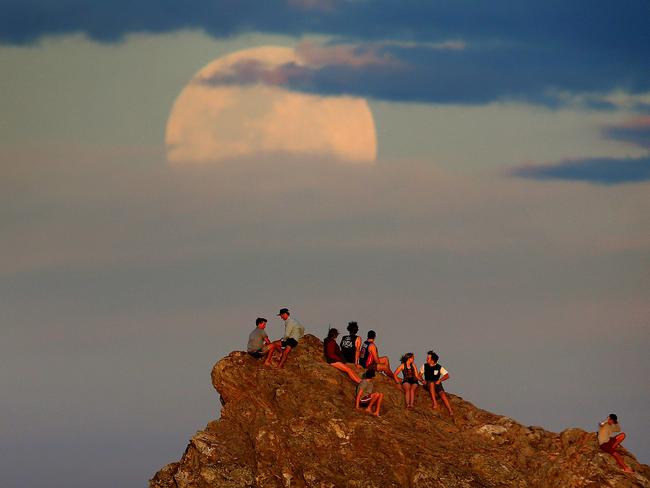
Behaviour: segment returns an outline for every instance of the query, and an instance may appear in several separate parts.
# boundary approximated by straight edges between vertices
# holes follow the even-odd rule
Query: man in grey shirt
[[[291,350],[298,346],[298,341],[304,336],[304,327],[295,319],[290,316],[290,310],[283,307],[277,315],[285,321],[285,333],[283,338],[279,343],[283,350],[281,358],[278,367],[283,368],[289,354]]]
[[[258,317],[256,320],[256,327],[249,336],[247,347],[248,354],[257,359],[266,358],[264,365],[269,365],[273,357],[273,352],[279,349],[279,344],[271,342],[265,330],[268,321],[264,318]]]

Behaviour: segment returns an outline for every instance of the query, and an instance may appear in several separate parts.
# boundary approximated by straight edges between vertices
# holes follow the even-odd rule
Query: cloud
[[[393,43],[369,43],[353,45],[320,45],[309,43],[298,45],[297,53],[303,56],[304,64],[292,63],[270,67],[259,63],[242,61],[226,75],[222,74],[205,81],[214,85],[259,83],[283,86],[293,90],[326,95],[348,95],[401,102],[480,104],[509,100],[523,101],[555,107],[577,103],[579,98],[566,95],[576,93],[605,94],[615,90],[638,91],[650,91],[650,70],[629,70],[625,78],[620,74],[627,69],[622,61],[608,60],[603,53],[594,53],[589,63],[584,63],[585,53],[567,48],[560,54],[545,46],[503,46],[450,43],[416,46]],[[592,95],[583,102],[591,108],[613,108],[612,104]],[[603,70],[602,65],[609,65],[609,70]]]
[[[168,32],[184,29],[201,29],[213,36],[222,38],[245,32],[260,32],[300,36],[311,34],[325,35],[358,47],[336,47],[325,50],[310,45],[301,48],[314,62],[306,68],[285,67],[286,85],[296,90],[329,94],[351,94],[387,100],[432,102],[484,103],[506,99],[523,99],[550,106],[566,103],[559,93],[603,95],[614,90],[635,93],[650,92],[650,73],[646,67],[650,54],[650,31],[647,27],[650,14],[644,1],[634,0],[615,3],[606,1],[540,2],[529,0],[518,2],[516,9],[505,0],[486,3],[473,0],[450,2],[424,0],[405,3],[388,0],[365,1],[269,0],[264,2],[221,0],[212,2],[197,0],[189,4],[142,2],[82,2],[78,0],[54,4],[43,1],[20,2],[12,0],[5,3],[0,21],[0,41],[7,43],[31,43],[46,35],[82,32],[96,40],[114,42],[133,32]],[[396,59],[399,63],[370,62],[372,57]],[[384,47],[368,51],[367,45]]]
[[[650,180],[650,154],[635,158],[591,158],[564,160],[553,164],[526,165],[511,170],[510,175],[539,180],[556,180],[579,181],[608,185],[643,182]],[[639,117],[624,124],[603,128],[603,135],[608,139],[626,142],[650,150],[650,117]]]
[[[642,182],[650,180],[650,157],[619,159],[611,158],[598,158],[563,161],[552,165],[533,165],[516,168],[511,174],[521,177],[539,180],[557,180],[580,181],[607,185]]]
[[[603,134],[609,139],[627,142],[646,149],[650,150],[650,116],[645,116],[634,119],[627,123],[619,126],[608,127],[603,130]]]

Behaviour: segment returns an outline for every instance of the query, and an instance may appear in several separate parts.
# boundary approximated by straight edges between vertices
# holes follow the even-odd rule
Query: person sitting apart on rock
[[[608,417],[607,419],[599,423],[598,440],[601,450],[613,456],[619,466],[626,472],[632,472],[632,469],[626,465],[621,454],[616,451],[617,447],[622,443],[626,436],[625,433],[621,433],[615,436],[612,435],[621,431],[620,426],[617,419],[617,415],[612,413]]]
[[[288,308],[283,308],[279,311],[278,316],[285,321],[285,333],[283,339],[279,343],[282,348],[282,355],[277,368],[283,368],[286,362],[288,356],[292,349],[296,348],[299,340],[304,336],[304,327],[295,319],[290,316],[290,312]]]
[[[449,379],[449,374],[445,368],[438,364],[439,357],[434,351],[428,351],[426,363],[421,367],[421,374],[424,378],[425,384],[424,383],[425,389],[429,391],[433,404],[434,409],[438,409],[438,404],[436,399],[436,395],[439,395],[449,412],[450,416],[453,416],[453,412],[451,406],[444,389],[442,382]]]
[[[401,363],[393,374],[395,381],[399,384],[398,376],[401,371],[403,375],[403,379],[401,383],[404,390],[406,408],[412,408],[414,404],[416,389],[419,381],[421,381],[421,377],[414,365],[414,354],[410,352],[401,357]]]
[[[361,381],[354,371],[344,363],[344,359],[338,344],[335,342],[339,334],[337,329],[331,328],[328,332],[328,336],[324,340],[323,347],[324,345],[324,353],[327,363],[333,367],[345,373],[357,384]]]
[[[279,350],[279,342],[275,343],[271,342],[265,330],[267,323],[267,319],[259,317],[256,320],[256,328],[250,333],[247,346],[247,350],[248,354],[257,359],[266,358],[264,365],[269,365],[272,359],[274,351]]]
[[[373,391],[373,378],[375,377],[376,367],[373,365],[367,369],[362,380],[357,386],[357,390],[355,404],[355,408],[358,409],[365,407],[366,412],[378,417],[380,414],[380,410],[383,399],[383,393]]]
[[[357,322],[349,322],[347,328],[349,335],[343,336],[340,343],[341,352],[345,362],[353,365],[356,367],[360,367],[359,362],[359,356],[362,342],[361,337],[357,335],[358,330],[359,328]]]
[[[382,372],[391,378],[396,379],[391,369],[388,357],[379,357],[378,350],[375,342],[376,334],[374,330],[369,330],[367,334],[367,339],[361,346],[359,356],[359,364],[366,369],[373,365],[375,365],[376,370]]]

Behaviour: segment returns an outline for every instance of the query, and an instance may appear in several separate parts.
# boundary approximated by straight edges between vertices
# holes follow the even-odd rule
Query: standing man
[[[283,308],[279,311],[278,316],[285,321],[285,333],[283,338],[280,342],[280,345],[283,349],[282,355],[278,367],[283,368],[289,354],[291,350],[298,346],[298,341],[304,336],[304,327],[295,319],[290,316],[290,312],[288,308]]]
[[[617,414],[609,414],[607,419],[599,423],[598,440],[601,450],[608,453],[613,456],[619,466],[626,472],[633,472],[631,468],[626,465],[621,455],[616,450],[625,438],[627,436],[622,432],[615,436],[613,434],[621,431],[617,418]]]
[[[247,346],[247,350],[248,354],[257,359],[263,359],[266,355],[266,359],[264,363],[265,366],[270,364],[275,350],[279,349],[279,344],[271,342],[265,330],[267,323],[267,319],[260,317],[256,318],[256,328],[250,333]]]

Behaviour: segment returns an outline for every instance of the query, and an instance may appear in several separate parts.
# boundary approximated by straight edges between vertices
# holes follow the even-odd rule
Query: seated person
[[[421,377],[414,365],[414,354],[410,352],[402,356],[400,366],[395,370],[394,375],[395,381],[399,383],[398,379],[398,375],[401,371],[403,375],[402,385],[405,395],[405,400],[406,408],[412,408],[414,404],[416,389],[419,381],[421,381]]]
[[[379,356],[377,347],[375,343],[376,334],[374,330],[370,330],[367,334],[367,339],[361,346],[359,356],[359,364],[364,368],[368,368],[373,365],[375,365],[376,370],[382,372],[388,376],[396,379],[390,367],[389,359],[385,356],[381,357]]]
[[[602,422],[599,423],[598,442],[601,450],[613,456],[620,468],[627,472],[632,472],[632,469],[626,465],[621,454],[616,451],[617,447],[622,443],[626,436],[624,432],[617,435],[612,435],[621,431],[616,414],[609,414],[608,418]]]
[[[430,392],[434,409],[438,409],[438,404],[436,398],[436,394],[439,395],[448,410],[450,415],[453,416],[452,408],[445,392],[442,382],[449,379],[449,373],[439,364],[437,362],[439,358],[437,354],[432,351],[428,351],[426,363],[421,367],[421,373],[424,378],[425,384],[425,389]]]
[[[349,334],[342,337],[340,344],[342,355],[346,363],[352,364],[356,367],[360,367],[359,362],[359,356],[362,342],[361,337],[357,335],[358,330],[359,328],[357,322],[349,322],[347,328]]]
[[[274,351],[279,349],[279,346],[275,343],[271,343],[265,330],[268,321],[264,318],[258,317],[256,320],[256,328],[250,333],[247,346],[247,352],[253,357],[257,359],[266,358],[264,365],[270,364]]]
[[[366,412],[378,417],[380,413],[381,404],[383,400],[383,393],[373,391],[373,379],[375,375],[376,368],[372,366],[367,369],[364,375],[364,377],[357,386],[357,392],[355,402],[355,408],[358,409],[365,407]]]
[[[328,335],[323,344],[325,358],[328,364],[341,371],[346,373],[357,385],[361,381],[359,378],[348,366],[344,364],[344,359],[341,353],[341,351],[335,339],[338,337],[338,330],[334,328],[329,330]]]
[[[299,340],[304,336],[304,327],[295,319],[290,317],[290,311],[286,308],[282,308],[278,314],[285,322],[285,334],[283,338],[279,343],[282,348],[282,355],[277,368],[283,368],[286,362],[288,356],[291,350],[296,348]]]

